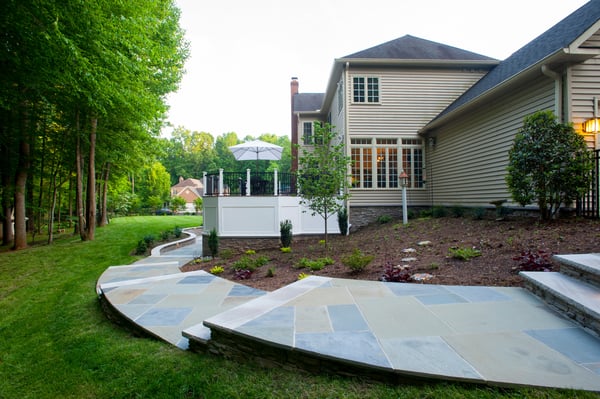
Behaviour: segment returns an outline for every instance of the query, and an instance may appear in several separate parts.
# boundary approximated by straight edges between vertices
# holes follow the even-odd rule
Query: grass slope
[[[37,246],[24,251],[0,253],[0,398],[329,398],[414,398],[418,397],[495,398],[597,397],[588,393],[537,389],[505,390],[445,383],[422,385],[391,386],[341,378],[300,374],[277,369],[267,370],[251,364],[239,364],[216,357],[185,352],[167,344],[150,339],[133,337],[105,318],[95,293],[95,284],[98,277],[108,266],[132,263],[136,258],[129,255],[139,239],[148,234],[157,235],[176,226],[186,227],[200,224],[198,217],[134,217],[114,219],[110,225],[98,230],[96,240],[82,243],[78,237],[63,238],[50,246]]]

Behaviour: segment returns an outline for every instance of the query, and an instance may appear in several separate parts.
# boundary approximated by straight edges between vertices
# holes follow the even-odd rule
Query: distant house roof
[[[529,43],[514,53],[483,77],[473,86],[438,115],[437,119],[468,103],[493,88],[533,66],[555,53],[567,47],[600,19],[600,0],[592,0],[577,10]]]
[[[325,93],[298,93],[294,95],[292,100],[293,112],[306,112],[317,111],[321,108],[323,100]]]
[[[346,59],[392,59],[415,60],[437,60],[476,61],[495,61],[492,58],[450,46],[435,42],[419,38],[409,35],[404,36],[353,54],[341,58]]]
[[[201,180],[192,178],[188,178],[186,179],[181,181],[171,187],[172,188],[183,188],[187,187],[198,188],[202,188],[203,184]]]

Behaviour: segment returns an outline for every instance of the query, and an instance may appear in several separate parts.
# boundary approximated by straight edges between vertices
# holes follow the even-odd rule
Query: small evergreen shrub
[[[341,235],[345,235],[344,236],[348,234],[348,211],[346,207],[342,207],[338,212],[337,216],[338,220],[338,224]]]
[[[275,276],[275,269],[276,268],[272,267],[268,269],[267,272],[266,276],[270,278]]]
[[[377,218],[377,222],[380,224],[384,224],[388,223],[392,221],[392,217],[389,215],[382,215]]]
[[[292,238],[292,227],[293,229],[292,222],[287,219],[280,222],[280,239],[282,247],[289,247],[291,246]]]
[[[445,207],[441,206],[434,206],[431,211],[432,213],[432,217],[437,218],[441,218],[446,216],[447,212]]]
[[[177,238],[180,238],[182,234],[183,230],[178,226],[176,226],[173,231],[173,235]]]
[[[226,248],[221,251],[220,252],[220,257],[225,260],[231,259],[234,255],[234,251],[233,250],[229,248]]]
[[[482,207],[477,207],[472,210],[472,218],[475,220],[480,220],[484,219],[486,213],[486,209]]]
[[[146,243],[147,247],[151,247],[154,244],[155,240],[155,239],[154,235],[146,235],[145,237],[144,235],[143,241]]]
[[[292,251],[293,250],[289,247],[284,247],[280,248],[280,250],[282,253],[291,253]]]
[[[311,270],[311,271],[315,271],[322,270],[325,266],[329,265],[334,264],[334,260],[328,257],[324,257],[326,258],[321,258],[313,260],[306,258],[301,258],[298,263],[297,268],[307,268]]]
[[[210,252],[213,257],[218,257],[219,239],[216,229],[213,228],[210,232],[208,238],[208,245]]]
[[[459,205],[455,205],[450,208],[450,213],[453,217],[458,218],[460,218],[464,216],[465,212],[465,208]]]
[[[141,255],[145,254],[148,248],[148,246],[144,240],[143,239],[139,241],[138,241],[135,252],[136,255]]]
[[[166,241],[170,238],[171,232],[169,231],[164,231],[160,233],[160,240],[162,241]]]
[[[298,280],[301,280],[310,276],[309,274],[301,273],[298,276]]]
[[[351,269],[352,272],[359,272],[365,269],[368,264],[373,260],[374,256],[372,255],[363,255],[359,249],[354,249],[353,254],[349,255],[342,258],[342,263],[346,266]]]

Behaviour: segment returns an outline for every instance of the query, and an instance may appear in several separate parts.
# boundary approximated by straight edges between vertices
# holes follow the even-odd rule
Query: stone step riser
[[[519,274],[524,280],[524,287],[540,298],[557,311],[594,334],[600,336],[600,301],[594,298],[600,297],[600,288],[596,286],[575,278],[563,273],[533,272],[523,272]]]

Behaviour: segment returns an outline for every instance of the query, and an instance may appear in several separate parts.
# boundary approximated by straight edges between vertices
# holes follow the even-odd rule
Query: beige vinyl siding
[[[403,69],[353,69],[349,71],[345,89],[347,101],[348,133],[350,137],[371,137],[386,138],[418,136],[418,131],[483,76],[484,71],[474,70],[422,68],[418,69],[409,68]],[[402,199],[401,189],[351,189],[351,204],[357,206],[400,206]],[[380,102],[375,104],[352,103],[352,79],[356,76],[373,76],[379,78]],[[407,189],[409,206],[422,206],[430,204],[430,198],[426,188]]]
[[[489,206],[490,201],[502,199],[511,200],[505,181],[508,152],[512,146],[515,134],[522,126],[524,117],[539,110],[552,110],[554,106],[554,82],[546,77],[540,77],[520,89],[508,93],[472,112],[470,116],[462,116],[457,121],[449,123],[431,133],[436,139],[436,146],[432,150],[427,147],[428,161],[427,176],[434,204],[439,205]]]
[[[352,69],[349,74],[349,81],[346,85],[346,92],[349,99],[348,116],[348,129],[351,137],[368,135],[373,136],[390,135],[397,136],[416,135],[418,130],[438,114],[457,97],[482,77],[483,71],[466,71],[446,69],[394,69],[372,69],[360,70]],[[380,102],[375,104],[351,103],[352,95],[352,79],[356,76],[379,76]]]
[[[593,117],[593,97],[596,96],[600,101],[600,58],[597,57],[576,65],[571,68],[570,75],[571,114],[572,120],[576,129],[581,132],[581,125],[584,121]],[[594,138],[594,134],[584,134],[589,145],[593,146]]]

